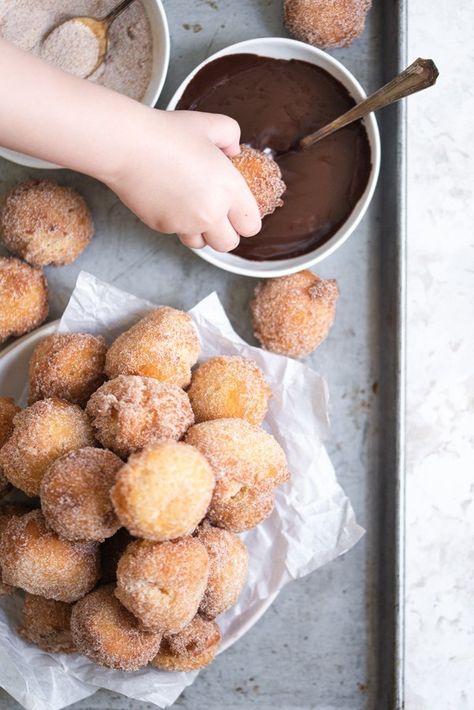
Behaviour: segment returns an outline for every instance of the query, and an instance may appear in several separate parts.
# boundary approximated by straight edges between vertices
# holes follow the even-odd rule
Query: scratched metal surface
[[[382,172],[377,192],[366,218],[346,245],[317,268],[322,277],[336,277],[341,291],[336,321],[329,338],[309,360],[327,379],[331,395],[332,431],[328,447],[339,477],[368,533],[353,551],[301,581],[289,585],[258,624],[199,677],[175,704],[183,710],[249,709],[386,710],[402,707],[402,681],[397,671],[403,627],[397,604],[402,581],[397,566],[404,552],[399,543],[402,453],[400,426],[403,371],[403,109],[391,108],[381,117],[383,147]],[[72,266],[46,270],[51,289],[51,319],[60,316],[81,268],[124,289],[158,302],[187,309],[212,290],[217,290],[239,334],[252,341],[247,308],[255,281],[219,271],[181,247],[175,239],[153,234],[117,201],[114,195],[94,180],[60,170],[53,176],[82,190],[94,214],[97,235],[86,253]],[[159,105],[164,106],[185,74],[211,53],[231,43],[252,37],[286,34],[281,22],[280,0],[192,0],[165,1],[172,37],[172,54],[169,76]],[[333,52],[370,91],[395,74],[403,58],[403,4],[391,0],[374,4],[364,36],[347,49]],[[112,709],[144,710],[153,707],[100,690],[96,695],[73,706],[75,710]],[[16,182],[42,173],[0,161],[0,197]],[[0,708],[10,710],[20,707],[0,691]]]

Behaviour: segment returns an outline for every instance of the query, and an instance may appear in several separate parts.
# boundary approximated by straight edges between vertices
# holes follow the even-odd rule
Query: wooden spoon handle
[[[374,111],[396,102],[403,98],[429,87],[436,83],[439,73],[437,67],[431,59],[418,58],[414,63],[389,82],[348,111],[325,126],[302,139],[298,145],[304,150],[334,132]]]

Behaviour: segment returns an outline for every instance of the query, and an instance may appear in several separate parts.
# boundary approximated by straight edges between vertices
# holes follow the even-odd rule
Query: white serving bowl
[[[220,253],[208,247],[194,251],[201,257],[219,268],[238,274],[256,277],[275,277],[294,273],[322,261],[337,249],[345,242],[361,221],[371,201],[378,178],[380,165],[380,136],[374,115],[370,114],[364,120],[370,146],[372,167],[366,189],[347,220],[327,242],[304,255],[271,261],[252,261],[230,253]],[[275,37],[246,40],[227,47],[212,55],[195,68],[180,85],[168,105],[167,110],[174,109],[190,81],[202,67],[217,58],[231,54],[250,53],[280,59],[296,59],[306,61],[324,69],[343,84],[355,101],[359,102],[365,98],[366,94],[356,78],[338,61],[323,51],[301,42],[291,39]]]
[[[165,81],[168,69],[170,53],[170,38],[167,18],[161,0],[142,0],[143,7],[149,19],[152,36],[153,52],[151,78],[147,89],[141,102],[147,106],[154,107],[159,97]],[[56,169],[62,167],[52,163],[15,151],[0,147],[0,156],[18,164],[31,168]]]

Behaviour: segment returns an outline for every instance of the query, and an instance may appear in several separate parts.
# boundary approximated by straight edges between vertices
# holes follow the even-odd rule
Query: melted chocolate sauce
[[[296,150],[299,140],[343,113],[354,105],[354,101],[341,83],[324,70],[309,63],[297,60],[278,60],[250,54],[236,54],[217,59],[205,66],[190,82],[176,108],[206,111],[227,114],[239,122],[242,132],[242,142],[261,150],[269,147],[280,167],[287,189],[283,196],[284,205],[263,220],[262,230],[257,236],[242,240],[234,253],[251,260],[273,260],[305,254],[328,240],[348,218],[366,188],[371,168],[370,146],[364,126],[358,122],[341,130],[305,151]]]

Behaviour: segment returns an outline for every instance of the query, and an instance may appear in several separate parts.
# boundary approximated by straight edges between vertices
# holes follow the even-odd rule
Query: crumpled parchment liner
[[[237,640],[261,615],[288,581],[302,577],[350,549],[365,532],[357,524],[350,502],[337,482],[334,470],[322,442],[328,432],[327,385],[321,376],[301,363],[248,345],[235,333],[216,294],[212,293],[189,311],[199,332],[202,348],[201,360],[219,354],[238,355],[253,358],[263,370],[273,392],[264,426],[275,436],[286,452],[292,477],[291,482],[278,489],[274,513],[263,524],[241,536],[249,548],[250,560],[248,581],[236,605],[218,619],[223,635],[222,651]],[[16,633],[20,604],[17,598],[2,598],[0,608],[0,685],[28,710],[57,710],[93,693],[99,688],[107,688],[132,698],[164,707],[173,703],[186,686],[193,682],[198,673],[168,673],[146,668],[134,673],[127,673],[101,668],[77,655],[52,655],[24,642]],[[109,342],[155,306],[111,286],[82,271],[59,326],[59,330],[102,334]]]

